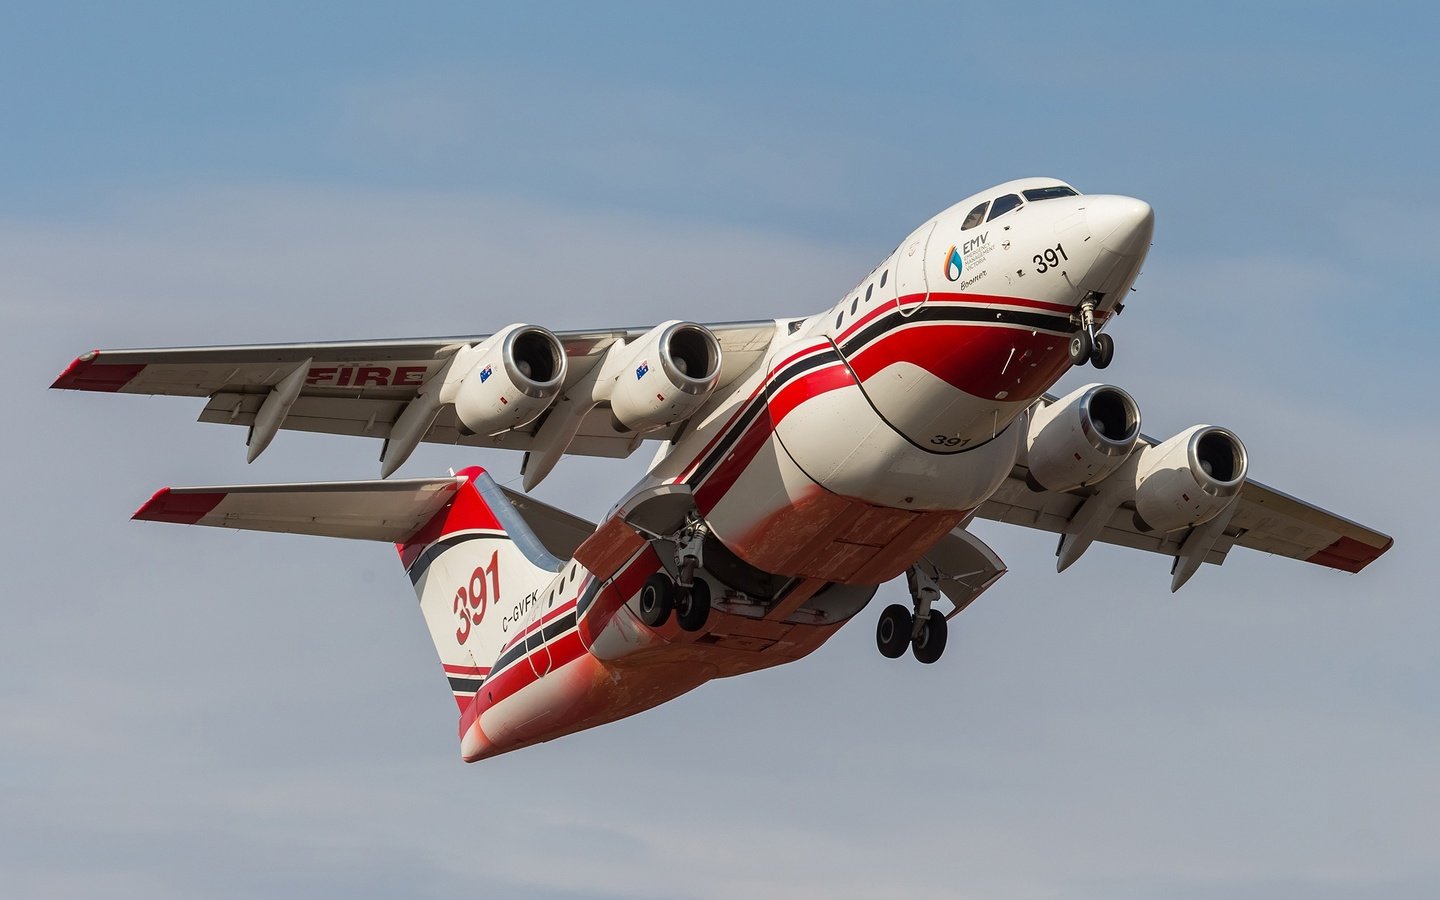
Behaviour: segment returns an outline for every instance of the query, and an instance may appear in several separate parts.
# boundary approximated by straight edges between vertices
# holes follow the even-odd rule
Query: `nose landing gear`
[[[1096,296],[1090,295],[1083,300],[1075,317],[1080,328],[1070,339],[1069,348],[1069,357],[1072,365],[1082,365],[1089,362],[1099,369],[1107,368],[1114,356],[1114,340],[1109,334],[1097,333],[1094,314]]]
[[[877,626],[876,639],[881,654],[889,658],[899,658],[908,646],[917,660],[927,664],[935,663],[943,653],[947,638],[947,624],[945,616],[932,605],[941,594],[935,582],[928,574],[912,566],[907,572],[907,583],[911,591],[914,608],[913,613],[900,604],[892,604],[883,611]]]

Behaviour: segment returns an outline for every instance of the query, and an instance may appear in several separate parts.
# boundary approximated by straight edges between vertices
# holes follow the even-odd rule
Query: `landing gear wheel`
[[[1081,330],[1072,335],[1069,342],[1069,357],[1071,364],[1077,366],[1082,365],[1089,361],[1094,350],[1094,345],[1089,334],[1085,331]]]
[[[919,634],[912,642],[913,655],[921,663],[930,664],[936,662],[941,656],[945,648],[947,637],[947,623],[945,617],[937,610],[932,610],[926,620]]]
[[[903,655],[910,642],[913,620],[911,612],[904,606],[894,604],[889,606],[882,612],[877,627],[876,638],[880,653],[887,658],[897,658]]]
[[[1114,353],[1114,339],[1108,334],[1102,333],[1096,336],[1091,361],[1096,369],[1105,369],[1111,363]]]
[[[643,585],[639,595],[638,604],[641,619],[648,627],[655,628],[663,625],[670,615],[674,602],[674,585],[666,574],[657,572],[649,577]]]
[[[689,589],[680,591],[676,604],[677,623],[682,630],[692,632],[701,630],[707,622],[711,606],[711,593],[707,582],[697,578]]]

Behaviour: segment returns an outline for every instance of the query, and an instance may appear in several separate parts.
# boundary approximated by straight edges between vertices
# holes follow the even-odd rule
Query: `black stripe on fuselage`
[[[700,484],[719,463],[760,414],[777,391],[802,374],[825,365],[840,361],[840,356],[833,346],[819,348],[812,354],[772,374],[765,383],[761,392],[753,398],[725,435],[706,456],[687,481],[691,486]]]
[[[558,618],[538,631],[531,634],[501,655],[492,666],[488,677],[492,678],[501,671],[518,660],[565,633],[576,626],[576,614],[572,611]]]
[[[449,676],[448,680],[453,692],[457,693],[474,694],[480,689],[486,679],[482,677],[469,677]]]
[[[582,616],[594,601],[598,595],[600,587],[600,581],[592,577],[577,599],[577,616]]]

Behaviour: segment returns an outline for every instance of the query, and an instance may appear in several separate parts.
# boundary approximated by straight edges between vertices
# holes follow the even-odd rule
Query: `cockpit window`
[[[1020,207],[1022,202],[1019,196],[1014,194],[1007,194],[995,200],[988,217],[987,221],[992,221],[1002,215]]]
[[[989,204],[989,201],[985,201],[970,211],[962,224],[962,230],[967,230],[976,227],[984,221],[985,212]]]
[[[1032,189],[1022,191],[1025,199],[1031,201],[1036,201],[1066,197],[1078,196],[1076,191],[1067,186],[1056,186]]]

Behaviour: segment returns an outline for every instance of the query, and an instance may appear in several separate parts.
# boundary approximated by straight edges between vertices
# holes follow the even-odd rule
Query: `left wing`
[[[1358,572],[1389,549],[1394,540],[1388,536],[1247,478],[1229,511],[1202,525],[1169,533],[1143,532],[1135,521],[1133,503],[1111,510],[1093,540],[1169,555],[1175,560],[1172,566],[1172,590],[1177,590],[1203,563],[1222,564],[1232,546],[1246,547],[1349,572]],[[1081,511],[1096,491],[1089,487],[1066,492],[1036,491],[1026,484],[1026,467],[1017,465],[1000,489],[978,508],[978,517],[1049,531],[1061,535],[1060,568],[1066,567],[1066,542],[1083,530]],[[1142,445],[1159,443],[1142,435]]]
[[[385,455],[403,412],[444,373],[461,350],[482,345],[491,335],[396,340],[93,351],[76,359],[52,384],[53,388],[79,390],[208,398],[198,420],[249,427],[252,460],[279,429],[370,437],[387,440]],[[537,437],[550,412],[521,427],[492,435],[467,433],[450,405],[443,405],[415,418],[421,425],[405,442],[410,446],[384,463],[386,474],[398,466],[416,443],[423,442],[546,452],[546,465],[527,474],[527,490],[562,453],[604,457],[627,457],[645,439],[670,439],[684,426],[683,420],[643,434],[617,428],[608,409],[585,406],[560,442]],[[562,399],[593,376],[611,351],[623,348],[653,332],[650,328],[555,333],[565,353],[567,374],[558,396]],[[716,391],[724,388],[760,360],[776,329],[774,320],[709,325],[722,353]]]

